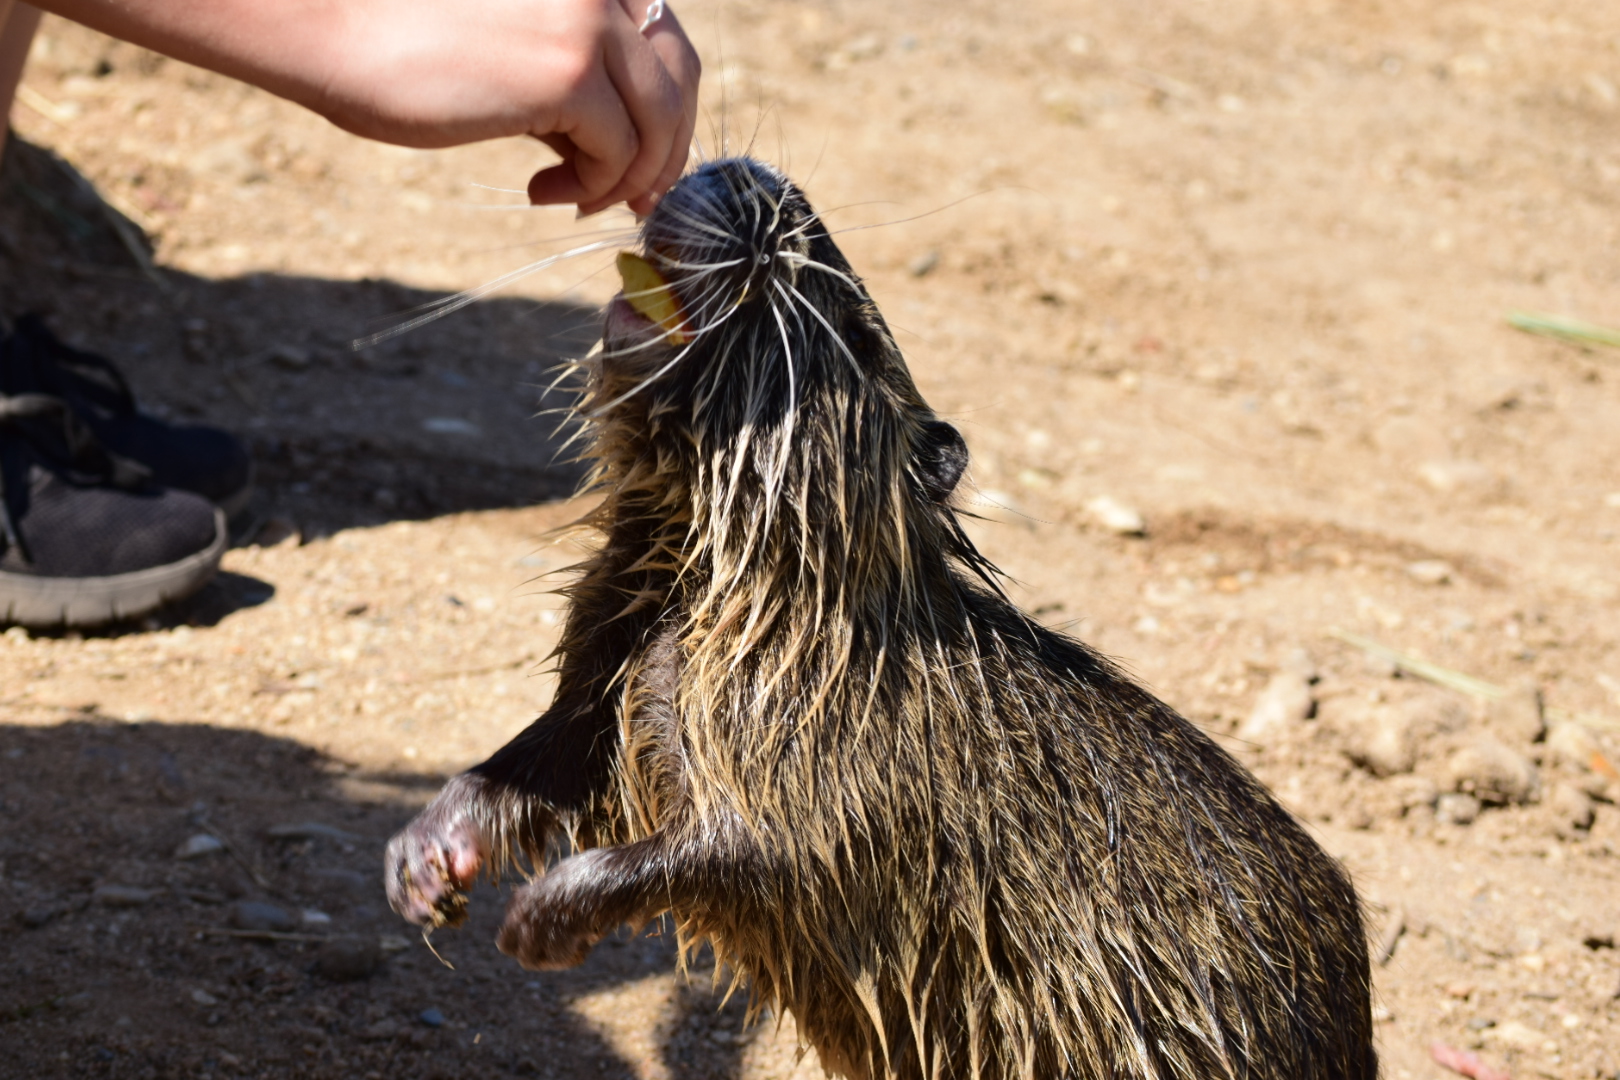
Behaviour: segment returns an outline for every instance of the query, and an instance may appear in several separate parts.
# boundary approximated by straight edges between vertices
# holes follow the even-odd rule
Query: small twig
[[[1505,697],[1508,691],[1493,684],[1421,659],[1382,644],[1372,639],[1336,627],[1328,629],[1327,636],[1350,644],[1411,674],[1462,693],[1494,700]]]
[[[274,931],[210,927],[196,929],[195,933],[201,936],[226,937],[242,939],[299,942],[324,942],[329,940],[328,936]]]
[[[1376,946],[1374,960],[1380,966],[1386,965],[1393,956],[1400,939],[1406,929],[1406,916],[1403,908],[1397,907],[1389,912]]]
[[[1508,323],[1515,328],[1528,333],[1551,337],[1581,345],[1599,345],[1620,348],[1620,331],[1570,318],[1542,313],[1519,311],[1510,311],[1507,316]]]
[[[1195,87],[1180,80],[1141,67],[1127,67],[1120,72],[1127,80],[1179,100],[1190,103],[1196,103],[1201,95]]]
[[[1505,698],[1510,691],[1497,685],[1400,651],[1358,634],[1335,627],[1326,630],[1326,636],[1354,646],[1395,666],[1397,669],[1455,691],[1490,700]],[[1543,709],[1546,719],[1555,722],[1571,722],[1598,729],[1620,730],[1620,723],[1600,717],[1548,706]]]
[[[431,942],[430,937],[433,928],[430,926],[425,926],[422,931],[422,939],[423,943],[431,954],[445,967],[453,971],[456,970],[454,965],[444,958],[434,947]]]
[[[496,664],[474,668],[456,669],[416,674],[407,674],[401,681],[407,683],[416,683],[452,679],[461,677],[488,674],[500,671],[517,669],[532,661],[532,657],[525,657],[515,661],[507,661]]]
[[[254,863],[249,860],[232,840],[213,825],[203,820],[198,827],[221,842],[227,851],[248,873],[259,886],[277,896],[285,895],[265,878]]]
[[[63,993],[29,1004],[21,1005],[14,1008],[0,1013],[0,1023],[27,1019],[35,1013],[45,1009],[56,1009],[69,995]]]
[[[62,105],[52,101],[31,87],[24,85],[18,85],[15,95],[17,101],[48,120],[60,126],[65,126],[75,119],[77,114],[71,107]]]

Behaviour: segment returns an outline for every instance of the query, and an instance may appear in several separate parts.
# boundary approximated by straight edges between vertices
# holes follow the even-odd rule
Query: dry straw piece
[[[1335,627],[1327,629],[1326,636],[1351,645],[1392,664],[1399,670],[1461,693],[1492,700],[1504,698],[1510,693],[1506,688],[1400,651],[1358,634]],[[1620,730],[1620,722],[1587,714],[1573,712],[1549,706],[1545,710],[1546,719],[1555,722],[1571,722],[1598,729]]]
[[[1519,311],[1510,311],[1507,316],[1508,323],[1515,328],[1525,332],[1554,338],[1581,345],[1598,345],[1620,348],[1620,331],[1566,317],[1542,313]]]

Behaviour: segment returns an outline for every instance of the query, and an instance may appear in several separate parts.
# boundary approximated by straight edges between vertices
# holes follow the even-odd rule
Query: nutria
[[[592,520],[604,539],[570,585],[555,704],[486,762],[457,777],[389,846],[387,881],[394,908],[417,923],[456,922],[478,872],[524,859],[551,868],[514,892],[498,945],[532,969],[573,965],[617,926],[671,913],[685,942],[707,940],[762,1002],[790,1013],[827,1070],[853,1078],[1275,1078],[1374,1078],[1367,947],[1348,876],[1244,769],[1196,728],[1079,641],[1038,624],[1012,604],[960,526],[950,498],[967,462],[962,438],[922,401],[884,320],[800,191],[777,170],[746,158],[708,162],[673,188],[642,227],[635,286],[611,303],[582,408],[602,501]]]

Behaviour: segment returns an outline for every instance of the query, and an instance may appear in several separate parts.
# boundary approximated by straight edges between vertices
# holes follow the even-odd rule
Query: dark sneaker
[[[19,317],[14,330],[0,345],[0,394],[47,394],[68,403],[108,451],[146,466],[155,484],[201,495],[233,517],[246,506],[252,493],[253,466],[246,448],[231,434],[209,426],[172,424],[140,411],[126,380],[113,364],[103,357],[77,350],[59,341],[36,314]]]
[[[0,395],[0,621],[36,627],[81,627],[139,615],[198,590],[215,572],[228,541],[225,514],[199,495],[154,485],[145,467],[106,450],[66,402],[45,394]]]

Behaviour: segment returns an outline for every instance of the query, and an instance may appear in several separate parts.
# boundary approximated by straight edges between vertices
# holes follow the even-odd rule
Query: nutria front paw
[[[543,877],[516,890],[509,902],[504,922],[497,938],[497,947],[531,970],[561,969],[578,965],[601,938],[617,927],[617,920],[603,910],[602,898],[595,889],[597,870],[604,853],[601,848],[561,861]]]
[[[450,782],[437,798],[389,842],[385,856],[385,883],[391,907],[408,921],[433,927],[458,925],[466,919],[467,898],[465,892],[473,884],[489,853],[471,812],[472,792],[460,776]]]

